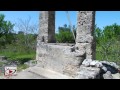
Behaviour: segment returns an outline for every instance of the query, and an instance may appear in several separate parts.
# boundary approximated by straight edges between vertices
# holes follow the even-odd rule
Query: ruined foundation
[[[38,61],[38,65],[37,66],[45,69],[49,69],[59,73],[73,77],[75,77],[75,76],[79,70],[82,63],[84,59],[95,59],[95,41],[93,35],[95,20],[95,12],[93,11],[78,11],[77,25],[77,29],[76,33],[77,33],[76,37],[76,41],[75,44],[63,44],[55,43],[55,12],[53,11],[41,11],[40,14],[40,30],[37,40],[37,41],[36,60]]]
[[[37,51],[37,55],[38,53],[37,59],[39,63],[39,67],[40,66],[44,68],[50,69],[54,71],[59,72],[63,74],[70,75],[70,76],[72,75],[73,76],[79,69],[79,67],[84,59],[85,59],[85,53],[80,53],[76,51],[74,46],[68,45],[63,45],[57,44],[59,45],[55,44],[57,45],[53,44],[51,44],[47,43],[49,44],[40,43],[38,46]]]

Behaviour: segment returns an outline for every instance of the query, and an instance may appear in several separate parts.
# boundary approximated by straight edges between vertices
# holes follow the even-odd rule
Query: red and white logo
[[[17,67],[7,67],[9,66],[5,67],[5,71],[4,75],[7,76],[12,76],[17,74]]]

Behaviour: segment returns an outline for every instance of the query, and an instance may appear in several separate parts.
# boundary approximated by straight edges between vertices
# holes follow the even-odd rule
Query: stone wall
[[[120,79],[120,76],[119,67],[116,63],[112,62],[105,61],[101,61],[89,59],[85,59],[82,63],[81,67],[80,65],[80,70],[79,71],[77,76],[76,74],[76,79]]]
[[[79,67],[82,63],[85,57],[84,53],[81,53],[77,52],[77,49],[76,51],[74,46],[62,45],[47,44],[43,43],[39,43],[38,45],[37,52],[38,56],[37,58],[39,63],[38,66],[45,68],[50,69],[54,71],[59,72],[66,75],[73,76],[79,71]]]
[[[93,11],[78,11],[77,24],[77,29],[76,34],[77,32],[76,41],[75,45],[72,45],[72,46],[65,44],[67,45],[55,44],[49,44],[55,42],[55,12],[53,11],[41,11],[40,20],[40,30],[37,40],[36,61],[37,59],[39,63],[38,65],[36,66],[41,67],[48,69],[67,75],[74,77],[79,70],[82,63],[84,59],[95,59],[95,41],[93,36],[95,20],[95,12]]]
[[[95,46],[96,48],[95,43],[95,39],[93,34],[94,32],[94,28],[95,24],[94,26],[95,22],[95,11],[78,11],[77,14],[77,24],[76,39],[76,48],[77,46],[80,51],[82,50],[86,52],[86,59],[94,59],[95,61]]]
[[[40,19],[40,24],[39,31],[38,40],[42,41],[40,42],[51,43],[55,43],[55,11],[41,11],[40,14],[39,21]]]

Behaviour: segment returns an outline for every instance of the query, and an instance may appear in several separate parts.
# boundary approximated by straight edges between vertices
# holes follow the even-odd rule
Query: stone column
[[[77,14],[77,24],[76,39],[76,45],[80,51],[85,51],[86,55],[86,59],[95,59],[95,48],[96,50],[95,46],[96,48],[95,43],[95,39],[93,33],[94,33],[95,19],[95,11],[78,11]]]
[[[40,22],[39,32],[38,39],[40,42],[51,43],[55,43],[55,11],[41,11],[40,14],[39,18]]]

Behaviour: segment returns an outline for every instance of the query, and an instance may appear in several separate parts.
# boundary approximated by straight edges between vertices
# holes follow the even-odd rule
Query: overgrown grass
[[[17,66],[17,71],[19,72],[29,67],[29,66],[25,64],[22,64]]]
[[[17,61],[21,64],[24,64],[22,63],[26,62],[30,60],[34,60],[35,58],[35,53],[25,54],[26,53],[21,54],[23,53],[19,53],[13,54],[15,53],[10,53],[4,52],[6,53],[0,53],[0,55],[3,55],[7,57],[7,60],[12,61]]]
[[[111,41],[111,43],[106,42],[103,44],[98,46],[97,44],[96,51],[96,59],[99,60],[107,60],[108,61],[118,63],[116,64],[120,65],[120,41],[113,41],[115,42]]]
[[[24,55],[20,54],[21,55],[17,54],[19,55],[13,56],[8,58],[8,60],[13,61],[17,61],[21,63],[19,64],[24,64],[24,62],[26,62],[30,60],[33,60],[34,58],[34,54],[30,54],[26,55],[28,54]]]
[[[0,62],[0,68],[4,63],[5,62]]]
[[[17,70],[18,72],[29,67],[28,65],[24,64],[26,62],[30,60],[35,60],[36,55],[35,51],[36,52],[34,49],[26,47],[26,46],[19,44],[21,45],[8,44],[8,46],[7,44],[5,48],[0,48],[0,56],[6,56],[7,58],[7,62],[8,60],[7,64],[11,63],[12,62],[17,62]],[[0,62],[0,66],[1,66],[5,63]]]

